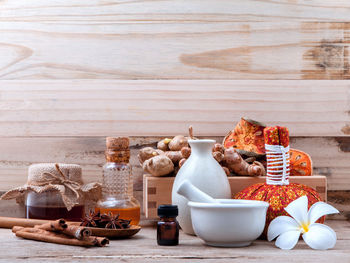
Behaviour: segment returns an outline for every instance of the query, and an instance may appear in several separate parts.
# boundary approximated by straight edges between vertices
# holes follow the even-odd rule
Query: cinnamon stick
[[[89,236],[91,237],[89,238],[93,238],[93,241],[92,241],[95,245],[96,246],[102,247],[108,244],[109,244],[109,239],[104,237]]]
[[[22,230],[23,229],[25,228],[21,226],[15,226],[12,228],[12,232],[15,233],[18,231]]]
[[[88,237],[83,240],[78,240],[72,237],[70,237],[62,233],[53,232],[38,228],[28,228],[15,226],[12,230],[18,237],[40,241],[53,243],[69,245],[84,246],[99,246],[101,247],[109,244],[109,240],[106,238],[91,236]]]
[[[95,240],[80,240],[73,238],[68,237],[61,234],[56,233],[40,229],[30,228],[25,229],[25,228],[15,233],[17,237],[21,237],[27,239],[46,242],[66,245],[83,246],[96,246],[94,245],[103,246],[109,243],[105,241],[103,242],[98,242]]]
[[[101,247],[109,244],[109,239],[101,237],[91,236],[91,232],[88,228],[72,225],[67,225],[64,219],[60,219],[55,221],[50,222],[40,225],[36,225],[35,227],[31,227],[13,226],[12,231],[19,237],[40,241],[55,243],[60,244],[72,245],[83,246],[99,246]],[[80,241],[82,242],[75,242]]]
[[[0,216],[0,228],[12,228],[15,226],[29,227],[33,227],[37,225],[40,225],[53,222],[50,220],[32,219],[22,218],[8,217],[4,217]],[[79,226],[80,224],[80,222],[66,222],[69,223],[71,225],[75,225]]]
[[[77,238],[79,240],[84,240],[91,236],[91,230],[85,227],[83,227],[72,225],[68,225],[68,227],[61,232],[69,236]]]
[[[70,224],[67,224],[65,220],[64,219],[60,219],[55,221],[50,222],[40,225],[36,225],[35,228],[43,229],[49,231],[61,232],[62,233],[67,235],[68,236],[77,238],[78,240],[82,240],[90,236],[91,236],[91,230],[85,227],[82,227]]]
[[[60,244],[82,246],[99,246],[101,247],[109,244],[109,239],[102,237],[91,236],[91,230],[85,227],[77,226],[75,222],[66,223],[64,219],[60,219],[55,221],[39,220],[5,217],[0,217],[0,227],[12,228],[12,232],[16,234],[16,236],[21,237],[26,239],[30,239],[39,241],[55,243]]]
[[[33,227],[36,225],[40,225],[45,223],[52,222],[48,220],[30,219],[23,218],[5,217],[0,217],[0,228],[11,228],[14,226]]]
[[[36,228],[37,228],[49,231],[64,231],[68,226],[65,221],[64,219],[57,219],[59,220],[49,222],[39,225],[33,226]]]

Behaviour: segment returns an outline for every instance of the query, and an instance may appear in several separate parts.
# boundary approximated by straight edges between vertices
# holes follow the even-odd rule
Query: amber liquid
[[[114,215],[118,215],[119,213],[119,218],[129,220],[131,220],[130,224],[133,225],[138,225],[140,220],[140,206],[135,206],[137,207],[125,208],[105,208],[97,207],[96,206],[95,211],[100,211],[101,214],[107,214],[110,212]]]
[[[84,206],[82,205],[78,205],[73,207],[69,212],[66,207],[51,207],[29,206],[25,206],[25,208],[26,218],[37,219],[55,220],[58,219],[63,218],[69,221],[81,221],[84,215]]]

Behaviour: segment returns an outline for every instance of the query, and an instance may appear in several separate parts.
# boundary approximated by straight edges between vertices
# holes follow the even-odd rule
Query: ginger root
[[[180,160],[179,163],[179,164],[180,169],[186,161],[188,159],[184,158]]]
[[[168,144],[168,146],[171,151],[179,151],[184,147],[188,147],[188,143],[187,139],[184,136],[180,135],[176,135]]]
[[[142,164],[147,160],[155,156],[160,155],[165,153],[163,151],[158,149],[154,149],[151,147],[144,147],[146,148],[142,148],[139,152],[138,157],[140,164]]]
[[[168,145],[171,141],[173,139],[166,138],[162,140],[157,143],[157,148],[160,150],[164,151],[168,151],[169,149]]]
[[[174,163],[172,164],[177,164],[183,157],[182,153],[180,152],[182,151],[165,151],[164,154]]]
[[[141,149],[138,157],[143,167],[144,171],[154,176],[163,176],[173,172],[176,173],[179,168],[182,167],[191,154],[191,149],[188,143],[188,139],[195,139],[193,136],[193,128],[189,127],[189,138],[182,135],[178,135],[171,139],[166,138],[158,142],[157,149],[155,149],[148,147]],[[254,159],[250,159],[244,160],[240,154],[233,148],[225,149],[223,145],[217,142],[213,147],[212,152],[214,158],[222,167],[227,175],[228,177],[232,173],[245,176],[262,176],[266,175],[266,171],[264,165]],[[252,162],[251,164],[246,161]]]
[[[178,135],[172,139],[166,138],[162,140],[157,143],[157,149],[153,149],[152,147],[146,147],[140,150],[138,156],[140,163],[143,167],[144,171],[149,173],[154,176],[161,176],[166,175],[174,171],[176,166],[178,168],[180,160],[184,158],[180,149],[188,147],[184,152],[187,159],[190,154],[190,149],[188,145],[187,139],[182,135]]]
[[[181,150],[182,157],[186,159],[188,159],[190,157],[191,153],[191,148],[189,147],[183,147]]]
[[[225,150],[224,156],[224,160],[223,161],[225,166],[232,172],[238,175],[255,176],[264,176],[266,173],[264,166],[259,162],[255,161],[251,164],[250,164],[243,160],[243,159],[239,153],[233,148],[230,148]]]
[[[174,171],[174,165],[173,163],[166,155],[162,154],[163,155],[158,155],[151,158],[147,160],[143,163],[143,169],[144,171],[149,173],[154,176],[162,176],[167,175],[172,172]]]

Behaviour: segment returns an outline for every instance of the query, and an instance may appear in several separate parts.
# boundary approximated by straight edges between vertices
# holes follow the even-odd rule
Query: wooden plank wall
[[[235,1],[213,0],[106,1],[86,0],[67,1],[19,0],[0,2],[0,191],[24,183],[28,164],[39,162],[70,162],[82,164],[86,181],[99,180],[103,161],[104,137],[108,135],[132,135],[132,162],[135,166],[135,191],[142,191],[141,171],[135,156],[141,146],[154,144],[160,137],[186,133],[189,124],[194,124],[196,135],[221,139],[243,115],[270,124],[286,125],[291,129],[292,147],[308,151],[314,160],[315,172],[328,176],[330,193],[339,205],[343,205],[350,200],[350,163],[350,119],[349,115],[350,67],[349,55],[350,35],[350,2],[345,0],[257,0]]]
[[[0,49],[1,58],[0,67],[0,79],[80,79],[84,78],[103,79],[115,78],[120,79],[350,79],[348,50],[350,38],[350,3],[346,0],[248,0],[244,1],[202,0],[125,1],[120,0],[100,1],[96,0],[54,1],[32,0],[19,0],[15,1],[2,1],[0,7],[1,36]]]

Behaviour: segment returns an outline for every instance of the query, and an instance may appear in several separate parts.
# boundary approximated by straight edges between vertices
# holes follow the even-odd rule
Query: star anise
[[[107,216],[107,214],[100,214],[100,212],[98,212],[90,211],[90,213],[85,215],[80,226],[93,227],[105,228],[112,229],[125,229],[130,228],[130,224],[131,220],[119,219],[119,214],[115,215],[113,215],[110,211]]]
[[[84,218],[83,218],[81,223],[80,226],[93,227],[99,227],[99,222],[101,219],[100,211],[96,212],[90,210],[89,214],[86,214]]]
[[[111,213],[107,214],[109,215],[104,215],[104,219],[103,219],[100,221],[106,222],[105,227],[105,228],[112,229],[125,229],[130,227],[130,224],[131,220],[120,219],[119,216],[119,214],[115,215],[114,215]]]
[[[113,216],[111,212],[109,212],[107,216],[107,214],[102,214],[99,222],[100,227],[105,228],[107,224],[111,221],[112,216]]]

